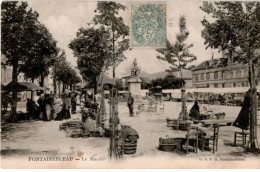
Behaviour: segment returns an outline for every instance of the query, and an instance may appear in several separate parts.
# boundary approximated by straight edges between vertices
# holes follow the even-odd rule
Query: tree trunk
[[[42,72],[41,75],[40,80],[41,78],[40,85],[42,87],[44,87],[44,72]]]
[[[61,89],[61,86],[60,88],[61,84],[59,81],[58,86],[59,91],[58,89],[59,97],[61,97],[61,91],[60,93]]]
[[[70,84],[70,90],[73,91],[72,84]]]
[[[97,92],[97,81],[96,77],[91,78],[93,79],[93,80],[94,94],[98,93]]]
[[[31,91],[31,99],[33,102],[34,98],[34,91]],[[32,83],[34,83],[34,78],[32,78]]]
[[[54,72],[53,80],[54,94],[57,94],[57,83],[55,75],[55,74]]]
[[[251,91],[251,95],[250,114],[250,149],[253,150],[258,147],[257,138],[257,97],[256,86],[255,75],[255,71],[254,67],[252,63],[252,59],[250,59],[249,66],[249,79]]]
[[[63,88],[62,91],[64,94],[65,90],[65,85],[66,84],[62,83]]]
[[[17,90],[14,88],[13,87],[12,94],[12,98],[11,113],[11,121],[13,121],[13,122],[17,120],[16,112],[17,108]],[[19,60],[15,61],[13,65],[12,80],[13,83],[17,83],[18,69],[18,61]]]

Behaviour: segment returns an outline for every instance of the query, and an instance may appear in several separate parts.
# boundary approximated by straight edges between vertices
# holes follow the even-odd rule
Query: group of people
[[[58,94],[53,95],[52,91],[48,94],[41,94],[38,100],[37,99],[37,104],[32,100],[28,97],[26,105],[27,109],[27,112],[30,118],[37,119],[41,119],[45,121],[56,120],[60,120],[67,119],[71,118],[71,112],[72,114],[76,113],[76,109],[77,101],[76,96],[78,95],[75,93],[63,93],[61,97],[61,99]]]

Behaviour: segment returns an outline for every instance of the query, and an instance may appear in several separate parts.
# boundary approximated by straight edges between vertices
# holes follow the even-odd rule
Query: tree
[[[23,72],[24,73],[24,77],[33,80],[40,77],[40,86],[44,87],[44,79],[49,73],[49,69],[54,63],[58,50],[56,46],[56,42],[52,37],[48,30],[44,25],[40,23],[36,23],[35,28],[30,28],[32,29],[31,36],[32,37],[34,41],[31,46],[31,50],[30,56],[27,56],[26,60],[22,63],[19,72]]]
[[[107,57],[106,61],[106,65],[108,66],[112,66],[113,68],[113,78],[115,78],[115,67],[121,62],[126,59],[126,58],[123,53],[128,49],[129,49],[129,39],[124,38],[129,35],[129,27],[124,24],[123,19],[122,17],[117,17],[117,14],[118,16],[120,10],[124,10],[127,8],[119,3],[113,2],[98,2],[97,8],[94,12],[99,12],[99,14],[95,16],[93,20],[96,25],[100,24],[106,27],[111,34],[110,33],[111,36],[109,40],[111,47],[110,46],[111,55]]]
[[[77,37],[70,42],[69,46],[73,51],[75,57],[77,57],[77,64],[81,74],[85,80],[89,80],[92,86],[93,86],[96,94],[97,90],[97,77],[101,74],[102,70],[105,66],[105,61],[107,56],[110,56],[111,53],[108,48],[112,46],[110,45],[108,39],[110,35],[108,33],[103,26],[97,29],[93,28],[95,27],[91,27],[89,28],[85,28],[87,29],[81,28],[77,33]]]
[[[187,64],[192,62],[196,60],[196,56],[191,53],[189,49],[193,47],[193,44],[189,44],[185,43],[189,35],[189,32],[186,27],[186,20],[185,16],[181,16],[179,19],[179,26],[180,32],[177,34],[175,43],[173,44],[172,44],[167,40],[166,44],[166,48],[161,48],[156,50],[162,55],[157,56],[157,58],[166,61],[172,65],[170,67],[173,72],[177,68],[180,72],[181,80],[182,78],[182,68],[185,68]],[[185,100],[184,95],[185,94],[184,89],[184,85],[182,81],[182,110],[181,114],[179,118],[181,118],[185,120],[187,115],[187,109]]]
[[[259,60],[260,56],[259,52],[260,46],[260,16],[259,18],[260,10],[260,2],[216,2],[212,3],[208,2],[204,2],[200,8],[214,19],[214,22],[210,23],[208,20],[204,19],[202,23],[205,28],[202,32],[202,36],[205,40],[205,44],[209,47],[218,49],[222,51],[228,50],[229,54],[229,58],[234,59],[231,61],[238,61],[239,63],[248,64],[249,68],[249,80],[251,91],[251,100],[250,125],[250,148],[254,150],[257,146],[257,135],[256,131],[257,123],[257,113],[256,84],[255,69],[259,67]]]
[[[66,55],[64,50],[59,50],[60,53],[57,56],[53,65],[53,71],[52,69],[53,76],[54,92],[57,93],[56,86],[57,88],[57,81],[59,84],[59,91],[60,89],[60,85],[62,82],[63,87],[63,91],[67,88],[69,87],[69,89],[74,90],[75,90],[75,85],[80,82],[81,82],[81,78],[78,76],[76,71],[66,60]],[[60,92],[59,93],[60,95]]]
[[[93,20],[95,24],[105,26],[107,27],[107,29],[111,34],[109,41],[112,45],[111,50],[111,56],[108,56],[106,63],[107,66],[112,66],[113,70],[113,80],[115,83],[115,69],[118,64],[126,58],[123,53],[129,48],[129,39],[125,39],[125,36],[127,36],[129,32],[129,28],[124,23],[122,17],[118,17],[119,11],[121,10],[125,10],[126,7],[120,4],[121,3],[111,2],[98,2],[97,9],[95,12],[99,12],[99,14],[95,16]],[[116,107],[115,103],[112,103],[111,118],[111,133],[110,152],[110,156],[111,158],[115,156],[116,156],[115,143],[115,127],[113,119],[114,119],[114,114],[118,112],[116,112]],[[114,98],[114,94],[112,93],[112,99]],[[112,90],[114,93],[114,88],[112,88]]]
[[[151,85],[150,89],[152,87],[161,86],[163,90],[164,89],[177,89],[181,88],[182,85],[185,85],[185,81],[182,79],[176,78],[172,79],[164,78],[161,78],[157,79],[151,81]]]
[[[9,65],[13,67],[12,80],[13,82],[17,82],[18,71],[20,67],[22,62],[26,60],[27,57],[32,55],[31,46],[33,44],[34,40],[29,36],[37,21],[38,17],[38,13],[27,8],[28,4],[25,2],[16,2],[18,1],[11,2],[6,1],[2,2],[2,6],[1,11],[2,15],[1,20],[1,50],[3,54],[7,59],[5,65]],[[13,102],[11,110],[12,110],[12,120],[15,120],[15,116],[17,104],[17,91],[15,88],[12,92],[12,98]]]

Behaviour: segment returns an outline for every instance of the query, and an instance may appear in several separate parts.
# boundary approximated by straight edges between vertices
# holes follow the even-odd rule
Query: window
[[[244,69],[244,77],[248,76],[248,69]]]
[[[214,84],[214,88],[218,88],[218,84]]]
[[[233,83],[233,87],[235,88],[236,87],[236,83]]]
[[[225,88],[225,83],[223,83],[222,86],[222,88]]]
[[[214,72],[214,79],[218,79],[218,72],[216,72],[218,71]]]
[[[198,75],[195,75],[195,81],[198,81]]]
[[[209,80],[210,78],[210,74],[208,72],[206,75],[206,79]]]
[[[225,73],[225,71],[222,71],[221,74],[221,78],[226,78]]]
[[[233,78],[233,71],[230,71],[230,78]]]
[[[236,73],[236,77],[241,77],[241,70],[237,70]]]
[[[204,74],[201,74],[201,80],[204,80]]]
[[[241,87],[244,87],[246,85],[243,83],[241,83]]]

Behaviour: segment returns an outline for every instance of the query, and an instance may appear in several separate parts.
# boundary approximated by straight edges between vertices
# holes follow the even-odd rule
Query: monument
[[[141,103],[142,99],[141,92],[141,86],[142,80],[141,80],[139,75],[140,71],[140,70],[137,65],[137,60],[135,59],[133,63],[133,66],[131,70],[131,76],[129,80],[128,81],[129,94],[130,92],[134,98],[135,103]]]

